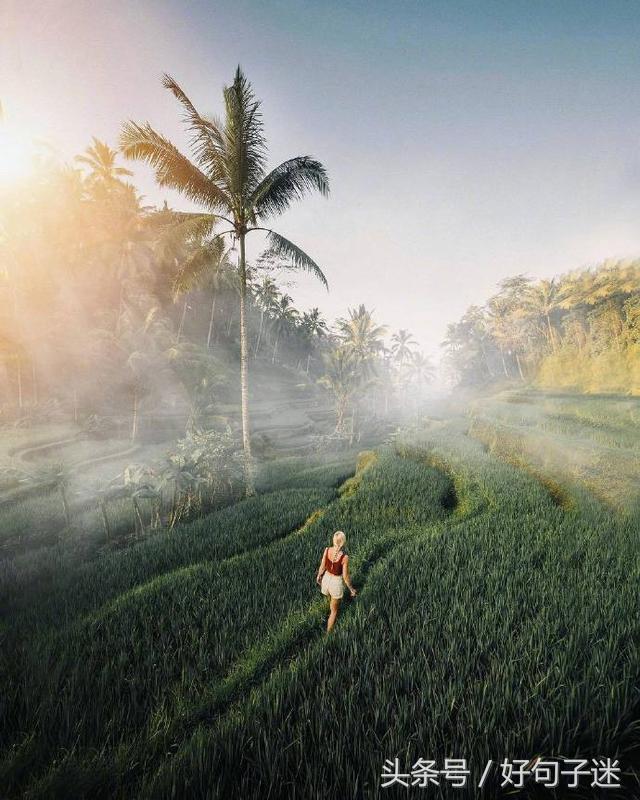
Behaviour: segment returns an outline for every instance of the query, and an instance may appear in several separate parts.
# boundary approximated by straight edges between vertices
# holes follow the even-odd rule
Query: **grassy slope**
[[[292,663],[281,666],[244,701],[212,725],[201,727],[145,786],[144,797],[171,797],[174,786],[191,797],[263,797],[281,791],[283,776],[295,776],[295,784],[287,784],[287,797],[338,797],[345,786],[357,796],[378,797],[380,769],[385,758],[399,756],[406,766],[421,758],[467,757],[477,771],[489,760],[508,757],[620,755],[627,766],[638,744],[636,679],[640,665],[637,584],[640,572],[636,525],[612,517],[589,500],[581,508],[567,513],[537,480],[487,456],[479,447],[450,431],[425,437],[423,447],[428,460],[446,458],[463,501],[454,519],[409,535],[371,571],[357,605],[330,640],[317,642]],[[419,448],[414,435],[409,453],[414,459]]]
[[[251,684],[253,667],[270,658],[270,650],[296,649],[298,642],[323,631],[313,574],[323,546],[337,527],[348,527],[350,549],[364,574],[368,559],[375,559],[376,548],[389,548],[386,534],[394,519],[407,524],[425,524],[446,514],[442,502],[450,490],[449,480],[434,470],[386,454],[347,484],[340,498],[330,502],[302,530],[224,560],[206,558],[143,583],[88,614],[73,619],[59,632],[44,630],[28,643],[28,669],[17,663],[11,671],[25,676],[15,688],[28,700],[24,709],[16,702],[14,727],[36,733],[20,751],[7,758],[5,779],[18,785],[25,776],[20,765],[37,759],[45,768],[50,757],[75,744],[81,762],[92,746],[125,744],[132,757],[125,771],[132,771],[139,759],[141,742],[147,742],[151,728],[162,728],[165,737],[207,713],[207,705],[218,706],[224,689],[244,676]],[[204,519],[198,539],[211,538]],[[125,570],[138,569],[133,556]],[[63,709],[57,699],[62,695],[67,700]],[[273,495],[267,495],[258,502],[269,503]],[[68,597],[76,583],[65,590]]]
[[[636,677],[639,671],[637,518],[632,514],[614,516],[577,486],[551,487],[542,474],[503,463],[466,435],[467,424],[437,424],[414,431],[394,452],[385,451],[297,534],[271,521],[274,540],[218,563],[207,554],[219,514],[200,522],[190,561],[161,553],[158,562],[174,566],[136,575],[136,558],[121,554],[121,573],[135,576],[119,586],[108,572],[92,604],[72,580],[59,588],[58,601],[78,610],[57,635],[25,609],[27,654],[39,677],[24,683],[24,708],[18,710],[24,745],[5,756],[4,781],[37,797],[104,796],[259,798],[265,797],[378,796],[381,763],[396,754],[407,766],[418,758],[466,757],[476,771],[489,759],[546,755],[619,755],[627,765],[638,747]],[[312,578],[319,552],[335,527],[347,529],[360,596],[346,607],[333,637],[322,636],[323,613]],[[266,479],[263,489],[305,484],[293,461]],[[267,494],[244,520],[247,525],[278,495]],[[52,701],[56,689],[69,699],[65,706]],[[47,663],[68,666],[51,674]],[[323,472],[308,472],[316,486]],[[14,680],[21,664],[9,665]],[[231,596],[221,593],[221,577]],[[38,696],[45,702],[36,715]]]
[[[507,392],[500,396],[482,400],[474,403],[470,434],[483,443],[490,453],[521,467],[540,471],[549,478],[584,486],[605,503],[622,512],[640,504],[640,485],[638,481],[638,454],[640,450],[640,400],[631,398],[609,398],[528,392]]]

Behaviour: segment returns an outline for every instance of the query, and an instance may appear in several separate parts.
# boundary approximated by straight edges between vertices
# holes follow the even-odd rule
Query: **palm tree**
[[[160,315],[158,306],[146,308],[129,305],[123,315],[120,330],[114,331],[109,326],[94,329],[91,350],[95,358],[104,364],[107,378],[114,377],[130,394],[132,405],[130,439],[133,443],[138,439],[141,404],[145,397],[170,377],[169,362],[175,342],[169,321]]]
[[[524,275],[520,274],[501,281],[499,285],[500,289],[499,293],[490,299],[487,304],[487,308],[491,333],[499,348],[505,376],[509,377],[504,356],[505,348],[509,354],[514,356],[521,381],[525,379],[520,357],[520,352],[531,339],[527,330],[527,314],[522,305],[521,298],[529,293],[531,280]]]
[[[392,335],[392,352],[394,357],[401,367],[411,358],[413,352],[411,348],[418,344],[412,337],[409,331],[405,329],[401,329],[396,333]]]
[[[272,309],[273,319],[272,326],[275,333],[274,347],[272,359],[272,363],[276,363],[275,362],[279,340],[282,334],[286,333],[294,327],[299,317],[298,311],[294,308],[292,298],[286,294],[280,297],[274,304]]]
[[[230,258],[229,250],[225,250],[223,239],[207,239],[193,244],[189,253],[180,265],[179,270],[174,282],[174,294],[176,298],[181,294],[185,294],[197,287],[209,290],[212,296],[206,346],[210,350],[217,299],[222,288],[232,283],[231,274],[234,268]]]
[[[84,153],[75,157],[75,161],[89,168],[89,180],[91,184],[99,184],[109,189],[122,184],[121,178],[130,177],[134,174],[128,169],[116,165],[117,152],[95,137],[92,137],[93,145],[86,148]]]
[[[357,358],[352,350],[345,346],[341,346],[328,353],[325,357],[325,373],[319,383],[331,391],[334,396],[336,405],[336,424],[335,433],[340,435],[344,433],[345,418],[349,405],[358,389],[363,385],[363,376],[358,364]]]
[[[307,312],[303,312],[300,328],[307,341],[308,347],[306,373],[309,374],[309,369],[311,357],[312,345],[314,339],[322,339],[327,335],[328,327],[318,308],[316,307]]]
[[[493,338],[497,343],[500,353],[502,365],[505,377],[510,377],[505,358],[505,349],[509,348],[511,338],[510,315],[510,306],[502,296],[495,296],[487,303],[488,321],[490,331]]]
[[[486,311],[475,305],[471,305],[467,310],[458,323],[450,324],[447,328],[447,335],[442,345],[447,348],[449,361],[454,364],[456,371],[469,374],[473,371],[479,380],[487,378],[493,379],[495,375],[492,363],[495,347],[495,341],[490,332],[489,321]],[[482,363],[487,374],[483,375]]]
[[[370,374],[373,370],[373,359],[381,350],[383,346],[383,337],[386,332],[386,328],[375,323],[371,312],[362,304],[356,309],[348,309],[349,318],[342,318],[337,321],[337,326],[340,338],[345,347],[354,354],[364,374]]]
[[[420,352],[412,352],[409,364],[410,376],[413,381],[415,381],[419,388],[423,388],[424,384],[430,382],[433,378],[435,374],[435,369],[429,357]]]
[[[165,74],[163,82],[183,106],[185,124],[191,135],[192,160],[183,155],[169,140],[158,133],[147,123],[140,125],[130,121],[123,128],[120,141],[124,156],[144,161],[154,167],[158,184],[180,191],[187,199],[204,207],[204,213],[191,215],[192,224],[212,234],[215,225],[224,222],[229,227],[214,237],[230,236],[239,243],[241,402],[246,494],[254,494],[249,420],[248,348],[245,304],[247,291],[246,239],[248,234],[257,231],[265,233],[271,251],[288,260],[293,268],[311,272],[327,287],[327,281],[319,266],[295,244],[266,226],[267,219],[285,212],[293,202],[314,189],[326,196],[329,190],[328,176],[323,165],[311,156],[298,156],[284,162],[267,174],[266,169],[267,144],[264,134],[259,102],[239,66],[232,85],[223,90],[225,113],[224,120],[203,117],[173,78]]]
[[[96,263],[103,267],[119,288],[118,311],[115,330],[119,331],[127,300],[141,279],[151,280],[153,257],[153,232],[149,224],[148,207],[142,205],[141,198],[132,184],[121,184],[117,192],[107,191],[105,183],[93,183],[90,199],[92,211],[90,219],[92,248],[96,256]]]
[[[368,311],[362,303],[358,308],[348,310],[348,318],[337,319],[337,326],[341,343],[354,357],[357,370],[362,380],[362,386],[371,383],[376,374],[376,360],[382,352],[384,347],[383,338],[386,332],[386,327],[378,325],[374,322],[372,312]],[[353,408],[353,427],[355,431],[356,404]]]
[[[545,334],[551,349],[555,354],[557,348],[556,333],[551,321],[551,315],[561,305],[557,282],[553,280],[541,280],[536,284],[528,286],[524,294],[524,309],[535,317],[544,320],[546,329]]]
[[[254,354],[257,357],[262,339],[265,314],[272,313],[278,298],[279,294],[277,286],[274,280],[268,276],[264,276],[262,281],[254,289],[254,297],[260,311],[260,323],[258,335],[256,339]]]

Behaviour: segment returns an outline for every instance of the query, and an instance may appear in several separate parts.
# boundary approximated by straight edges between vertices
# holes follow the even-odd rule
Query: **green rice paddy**
[[[639,744],[640,560],[637,490],[638,418],[635,403],[520,394],[482,401],[468,414],[430,414],[358,459],[350,454],[324,465],[291,458],[271,465],[258,479],[260,494],[184,526],[81,564],[60,559],[33,567],[24,554],[6,569],[3,583],[1,747],[0,784],[8,798],[362,798],[408,796],[406,791],[381,789],[380,773],[387,757],[410,766],[418,759],[466,758],[476,781],[488,759],[618,757],[625,773],[621,797],[634,797]],[[338,527],[346,531],[357,599],[345,599],[334,634],[324,634],[326,607],[314,579],[322,550]],[[497,783],[467,794],[442,784],[438,797],[497,797]],[[614,451],[621,457],[614,486],[610,479]]]

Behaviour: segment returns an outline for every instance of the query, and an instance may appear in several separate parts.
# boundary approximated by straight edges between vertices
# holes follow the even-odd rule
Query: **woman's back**
[[[335,548],[327,548],[325,556],[325,567],[328,572],[333,575],[342,575],[343,569],[343,561],[346,555],[343,551],[339,551],[340,555],[335,560],[336,554]],[[333,553],[329,552],[333,549]]]
[[[330,612],[327,622],[327,632],[332,629],[336,619],[340,603],[344,593],[345,584],[350,592],[352,597],[356,597],[356,592],[351,583],[349,557],[343,550],[346,540],[345,532],[337,531],[333,535],[333,545],[324,549],[316,579],[321,588],[322,594],[330,599]]]

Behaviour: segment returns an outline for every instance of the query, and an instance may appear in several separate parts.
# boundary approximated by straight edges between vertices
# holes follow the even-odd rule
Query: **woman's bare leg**
[[[327,624],[327,632],[331,631],[335,623],[338,614],[338,610],[340,605],[340,598],[331,598],[330,603],[330,613]]]

